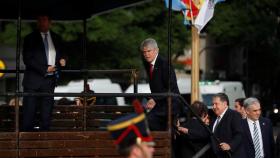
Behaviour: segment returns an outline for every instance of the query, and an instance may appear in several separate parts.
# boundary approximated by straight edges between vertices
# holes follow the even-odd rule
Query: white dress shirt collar
[[[219,117],[218,115],[215,122],[216,123],[214,123],[212,131],[214,132],[214,130],[215,130],[217,125],[219,124],[227,110],[228,110],[228,106]],[[219,121],[219,122],[218,123],[218,121]]]
[[[221,120],[228,109],[228,107],[227,107],[220,116],[217,117],[220,117],[220,121]]]
[[[151,63],[154,67],[156,60],[158,56],[158,53],[155,58]]]

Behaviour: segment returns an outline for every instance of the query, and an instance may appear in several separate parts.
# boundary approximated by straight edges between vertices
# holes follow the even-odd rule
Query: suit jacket
[[[169,77],[167,71],[168,73],[168,61],[162,57],[163,56],[158,55],[154,66],[152,78],[149,81],[150,88],[152,93],[163,93],[168,92],[168,79]],[[167,97],[153,97],[157,105],[153,108],[151,112],[155,113],[156,115],[163,116],[167,114]],[[170,86],[171,92],[179,94],[179,90],[178,88],[177,81],[174,69],[171,66],[171,88]],[[179,110],[178,105],[179,107],[178,102],[179,102],[178,98],[172,98],[172,107],[173,113],[178,113]],[[144,65],[148,75],[149,73],[149,63],[145,61]]]
[[[45,82],[48,65],[43,40],[39,31],[34,31],[25,37],[23,47],[23,61],[26,67],[24,75],[23,84],[24,87],[32,89],[36,89],[40,87],[40,85],[44,83]],[[56,34],[54,32],[50,31],[50,32],[54,46],[56,50],[56,66],[59,70],[60,63],[59,65],[59,61],[61,58],[62,46],[62,42],[60,37]]]
[[[274,142],[272,125],[269,119],[261,117],[260,116],[259,121],[261,131],[263,143],[264,154],[264,158],[273,158],[274,152]],[[244,144],[246,153],[248,158],[253,157],[251,158],[255,157],[255,151],[253,141],[248,124],[247,119],[243,119],[242,122],[242,127],[244,131],[244,137],[245,135]]]
[[[276,139],[275,147],[274,151],[275,149],[275,158],[279,158],[280,156],[280,133],[279,131]]]
[[[177,140],[179,144],[178,145],[179,151],[181,155],[177,157],[184,158],[190,158],[192,157],[207,144],[209,143],[210,134],[209,133],[205,127],[195,118],[191,118],[186,122],[182,124],[183,127],[188,128],[188,134],[180,134],[177,139]],[[207,156],[206,152],[202,158],[207,157]]]
[[[224,142],[230,145],[231,148],[230,153],[232,157],[233,158],[246,158],[242,140],[243,138],[243,131],[241,127],[241,118],[240,114],[233,110],[229,109],[225,112],[225,114],[224,115],[217,126],[214,132],[214,136],[216,136],[220,142],[217,142],[212,136],[211,140],[211,144],[214,152],[217,156],[219,158],[227,158],[228,156],[226,152],[222,151],[219,147],[219,143]],[[213,129],[213,127],[215,120],[210,124],[211,129]]]

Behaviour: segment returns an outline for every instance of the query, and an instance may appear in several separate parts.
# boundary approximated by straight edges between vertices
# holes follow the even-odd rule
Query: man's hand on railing
[[[157,103],[153,100],[155,99],[150,98],[152,99],[149,99],[145,107],[145,108],[149,110],[153,109],[156,104]]]

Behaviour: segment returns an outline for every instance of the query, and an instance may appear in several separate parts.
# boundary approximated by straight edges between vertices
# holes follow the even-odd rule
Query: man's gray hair
[[[251,97],[246,99],[245,99],[243,103],[244,105],[244,107],[245,109],[249,107],[249,106],[257,103],[260,104],[259,100],[257,98]]]
[[[158,46],[156,40],[152,38],[148,38],[146,39],[141,43],[140,48],[141,52],[144,48],[145,47],[154,48],[158,48]]]

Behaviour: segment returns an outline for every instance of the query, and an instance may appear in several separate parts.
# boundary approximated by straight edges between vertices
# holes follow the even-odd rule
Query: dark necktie
[[[48,62],[49,51],[48,38],[48,34],[46,33],[44,33],[44,38],[43,42],[44,42],[45,51],[47,59]]]
[[[255,158],[261,158],[261,152],[260,145],[259,134],[256,123],[255,121],[253,124],[254,125],[253,134],[253,142],[255,150]]]
[[[221,117],[219,115],[216,120],[217,120],[216,123],[215,127],[214,128],[213,132],[215,132],[220,121]]]
[[[149,74],[150,79],[152,80],[153,74],[153,64],[150,63]]]

